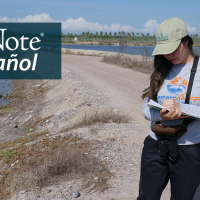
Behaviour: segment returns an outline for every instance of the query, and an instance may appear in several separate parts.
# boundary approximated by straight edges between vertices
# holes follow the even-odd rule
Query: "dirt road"
[[[143,74],[129,69],[125,69],[114,65],[111,65],[100,62],[102,58],[96,57],[65,55],[63,57],[63,66],[73,72],[80,75],[84,82],[85,82],[89,85],[95,86],[101,94],[105,96],[108,104],[114,107],[119,109],[127,114],[132,116],[133,122],[137,127],[141,126],[144,131],[141,133],[137,133],[137,141],[142,142],[146,136],[149,126],[149,122],[145,120],[142,114],[142,100],[141,98],[142,90],[148,85],[149,75]]]

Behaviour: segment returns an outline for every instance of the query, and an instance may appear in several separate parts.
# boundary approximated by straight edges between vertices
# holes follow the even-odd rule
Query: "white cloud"
[[[43,13],[44,14],[34,15],[35,16],[29,15],[23,18],[14,19],[16,18],[10,19],[6,17],[0,17],[0,22],[54,22],[59,20],[53,20],[53,18],[48,15],[49,14]]]
[[[187,25],[189,33],[193,33],[197,31],[197,28],[196,27],[192,27],[188,25]]]
[[[108,32],[117,32],[121,31],[130,32],[139,32],[148,33],[154,34],[158,26],[158,22],[157,24],[156,20],[152,20],[152,19],[146,22],[143,29],[138,29],[133,27],[129,25],[125,25],[117,23],[112,24],[111,26],[106,25],[103,25],[97,22],[96,23],[87,21],[83,18],[81,17],[77,19],[74,19],[70,18],[65,21],[62,21],[62,25],[63,31],[69,32],[70,31],[89,31],[96,32],[94,31],[101,32],[99,31]]]
[[[85,20],[84,18],[80,17],[78,19],[68,18],[68,19],[64,21],[54,20],[49,14],[43,13],[44,14],[34,15],[29,15],[23,18],[14,19],[16,18],[11,19],[6,17],[0,17],[0,22],[61,22],[62,24],[62,32],[66,33],[71,32],[76,33],[84,31],[95,32],[101,32],[99,31],[108,32],[116,32],[123,31],[127,32],[144,33],[156,34],[156,30],[159,25],[156,20],[152,19],[149,20],[144,24],[142,29],[139,29],[129,25],[119,24],[120,23],[115,23],[111,25],[110,26],[105,24],[103,25],[98,22],[90,22]],[[190,34],[195,32],[198,30],[194,27],[190,27],[192,26],[187,25]]]
[[[147,21],[144,25],[144,30],[147,30],[144,32],[148,32],[152,34],[152,33],[155,34],[157,29],[159,25],[156,20],[151,19]]]

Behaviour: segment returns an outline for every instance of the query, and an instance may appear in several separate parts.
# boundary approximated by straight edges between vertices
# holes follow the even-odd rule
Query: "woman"
[[[176,125],[180,125],[187,116],[181,116],[181,111],[191,111],[200,113],[200,61],[198,64],[197,69],[192,88],[189,104],[185,104],[185,97],[184,95],[174,100],[175,97],[184,92],[186,92],[190,76],[190,71],[192,67],[195,55],[192,50],[193,40],[188,34],[187,25],[179,18],[166,19],[158,28],[157,33],[157,44],[153,52],[154,58],[154,69],[150,79],[150,85],[144,92],[142,96],[144,100],[143,107],[143,114],[146,119],[151,121],[151,127],[158,121],[163,126]],[[138,200],[159,200],[163,191],[170,179],[171,186],[171,200],[192,200],[196,190],[200,183],[200,120],[195,120],[187,126],[187,132],[177,140],[179,154],[176,160],[164,159],[160,158],[158,147],[157,137],[150,127],[149,136],[145,139],[144,144],[141,161],[141,171]],[[156,101],[165,107],[161,111],[151,110],[147,104],[150,99]],[[167,110],[169,108],[169,113]]]

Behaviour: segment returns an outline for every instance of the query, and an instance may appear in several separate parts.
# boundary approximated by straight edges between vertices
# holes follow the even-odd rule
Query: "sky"
[[[153,0],[98,0],[99,1],[91,0],[36,0],[1,0],[0,13],[0,22],[62,22],[62,32],[65,34],[69,33],[78,34],[89,31],[94,33],[102,31],[104,32],[116,32],[123,31],[131,33],[141,32],[145,34],[150,33],[150,35],[156,34],[156,30],[160,23],[161,23],[168,18],[179,17],[184,20],[188,27],[189,34],[200,34],[200,0],[192,0],[188,1],[184,0],[169,0],[165,1]]]

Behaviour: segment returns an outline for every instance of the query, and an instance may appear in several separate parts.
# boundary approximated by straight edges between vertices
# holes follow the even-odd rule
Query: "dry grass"
[[[49,88],[43,86],[43,85],[42,83],[39,87],[35,88],[34,87],[34,91],[33,89],[34,96],[38,96],[43,94],[47,91],[48,91]]]
[[[40,133],[34,133],[19,137],[12,141],[3,142],[0,146],[0,199],[7,199],[10,195],[23,190],[31,191],[38,190],[49,185],[57,183],[63,180],[81,179],[83,188],[89,191],[103,191],[109,187],[108,181],[113,175],[104,164],[99,161],[91,152],[95,149],[91,142],[86,141],[77,137],[67,136],[63,138],[59,137],[49,139],[46,131]],[[114,122],[119,123],[124,122],[128,122],[128,117],[105,107],[100,109],[88,107],[89,109],[76,117],[73,125],[68,129],[74,129],[79,127],[91,125],[97,123],[105,123]],[[31,129],[36,130],[38,125],[45,123],[45,121],[51,118],[53,116],[49,116],[44,118],[39,118],[34,121],[30,121],[24,124],[24,128],[27,132],[31,132]],[[90,154],[84,154],[86,152]]]
[[[113,175],[106,167],[103,163],[99,162],[91,152],[95,147],[91,143],[80,138],[69,136],[61,138],[61,137],[43,139],[43,140],[31,145],[19,145],[16,147],[9,149],[4,149],[0,151],[1,164],[4,159],[5,166],[0,169],[1,178],[0,181],[0,199],[5,199],[12,193],[18,192],[21,190],[26,190],[30,191],[39,190],[43,187],[53,184],[63,180],[81,179],[83,188],[87,188],[91,191],[102,191],[108,188],[109,186],[107,182]],[[90,152],[89,154],[85,154],[85,152]]]
[[[23,126],[25,131],[29,133],[36,129],[36,126],[39,124],[44,124],[46,120],[50,119],[52,116],[53,115],[49,116],[48,116],[44,118],[39,118],[34,121],[29,121],[25,123],[24,124]]]
[[[88,109],[83,111],[79,113],[72,119],[71,124],[69,127],[61,131],[62,132],[66,132],[66,131],[82,127],[88,126],[99,123],[99,124],[104,123],[129,123],[131,118],[130,117],[130,116],[122,114],[119,112],[115,111],[111,108],[105,107],[100,107],[102,108],[93,107],[95,108]]]
[[[81,51],[83,50],[78,51],[75,53],[71,50],[67,48],[65,50],[65,54],[74,55],[86,55]]]
[[[66,48],[65,50],[65,54],[71,54],[71,53],[70,49]]]
[[[140,71],[144,73],[151,74],[153,67],[153,66],[152,62],[149,62],[147,57],[145,56],[142,57],[142,59],[138,59],[133,57],[132,59],[131,56],[125,56],[124,54],[118,53],[117,55],[109,56],[105,56],[102,60],[102,62],[111,63],[116,65],[121,66],[125,68],[130,68],[134,70]]]

